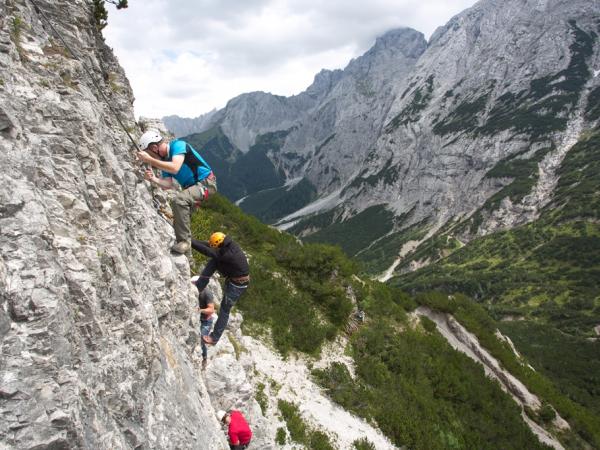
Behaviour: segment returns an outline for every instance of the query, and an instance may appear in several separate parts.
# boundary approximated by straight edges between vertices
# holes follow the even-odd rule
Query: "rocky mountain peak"
[[[318,85],[323,96],[297,116],[279,151],[275,149],[268,154],[273,166],[284,172],[288,180],[304,180],[308,193],[295,212],[282,207],[282,227],[295,222],[294,232],[304,235],[318,231],[318,236],[327,236],[327,224],[352,217],[378,205],[393,215],[385,229],[390,233],[427,223],[431,230],[448,221],[468,217],[481,208],[489,208],[489,198],[506,195],[514,189],[512,178],[495,176],[508,161],[524,160],[533,166],[546,148],[555,168],[569,145],[581,130],[595,125],[588,118],[598,95],[600,63],[600,3],[583,0],[482,0],[453,18],[435,32],[428,43],[418,31],[406,28],[391,30],[379,37],[366,53],[352,60],[343,71],[320,71],[308,93]],[[515,205],[503,209],[505,217],[494,219],[496,223],[520,223],[535,215],[536,207],[527,206],[528,214],[513,213],[524,208]],[[479,233],[495,228],[491,225],[481,225]],[[234,136],[245,131],[232,126]],[[537,171],[532,169],[530,179],[537,178]],[[545,184],[556,177],[544,176]],[[278,126],[272,120],[270,131]]]
[[[399,28],[387,32],[381,36],[377,37],[373,46],[364,54],[359,57],[352,60],[345,69],[345,73],[357,77],[371,76],[379,79],[382,75],[388,77],[391,71],[397,69],[401,66],[412,65],[412,62],[416,61],[427,48],[427,43],[422,33],[409,28]]]
[[[376,38],[375,45],[364,55],[375,54],[384,51],[396,51],[401,52],[406,58],[417,58],[422,54],[426,47],[426,42],[423,33],[407,27],[406,27],[391,30]]]
[[[321,98],[325,94],[329,92],[341,78],[343,73],[342,69],[331,70],[323,69],[315,75],[313,82],[306,90],[305,93],[310,96],[314,98]]]

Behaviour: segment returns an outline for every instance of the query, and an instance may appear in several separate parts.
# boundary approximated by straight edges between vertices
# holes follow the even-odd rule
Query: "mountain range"
[[[338,243],[350,254],[364,260],[373,271],[386,279],[394,274],[396,257],[407,252],[406,241],[416,241],[411,251],[444,227],[452,226],[460,242],[533,221],[549,201],[556,183],[556,172],[565,154],[582,133],[597,124],[600,93],[598,35],[600,28],[598,4],[590,1],[483,0],[437,29],[428,43],[420,32],[409,29],[392,30],[377,39],[371,50],[350,62],[344,70],[320,71],[312,85],[299,95],[287,98],[261,92],[239,95],[224,108],[202,117],[195,134],[189,134],[189,119],[163,118],[168,128],[202,148],[219,173],[222,193],[255,216],[308,239]],[[365,222],[375,222],[377,226],[363,227]]]

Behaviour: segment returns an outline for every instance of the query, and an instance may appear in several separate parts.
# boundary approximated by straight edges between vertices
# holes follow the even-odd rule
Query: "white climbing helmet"
[[[144,132],[140,138],[139,143],[141,150],[146,150],[150,144],[160,142],[162,138],[161,134],[155,129],[150,129]]]
[[[226,413],[227,412],[223,410],[219,410],[217,413],[217,417],[220,422],[222,422],[224,417],[225,417]]]

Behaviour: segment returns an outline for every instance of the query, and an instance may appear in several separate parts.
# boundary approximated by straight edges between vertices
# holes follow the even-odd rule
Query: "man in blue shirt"
[[[190,218],[192,210],[217,190],[216,179],[210,167],[202,157],[189,144],[182,140],[174,140],[169,142],[163,138],[157,130],[149,129],[141,137],[139,142],[141,150],[137,155],[141,161],[161,170],[161,177],[156,177],[152,169],[147,169],[145,175],[146,179],[164,189],[174,189],[173,177],[183,189],[175,195],[172,204],[176,242],[171,250],[176,253],[184,254],[190,250],[191,233],[190,228]]]

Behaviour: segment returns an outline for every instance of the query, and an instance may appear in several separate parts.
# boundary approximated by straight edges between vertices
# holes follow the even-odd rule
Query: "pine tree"
[[[96,25],[100,31],[105,28],[107,24],[108,13],[104,3],[107,2],[115,5],[117,9],[122,9],[128,7],[128,0],[93,0],[93,8],[94,18],[96,22]]]

